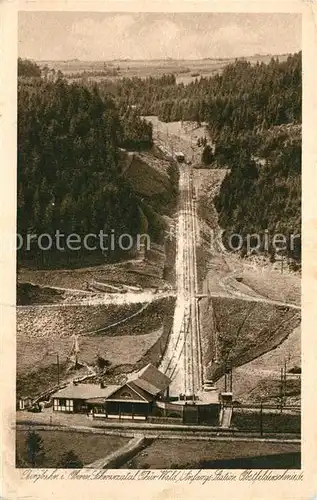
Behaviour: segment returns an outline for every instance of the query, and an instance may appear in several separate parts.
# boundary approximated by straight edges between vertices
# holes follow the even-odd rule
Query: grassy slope
[[[142,313],[123,324],[110,328],[104,333],[89,336],[89,331],[109,324],[127,316],[140,309],[141,304],[134,304],[130,306],[85,306],[18,308],[17,362],[17,386],[19,394],[27,394],[34,395],[56,384],[57,378],[56,353],[59,353],[61,366],[60,374],[62,380],[67,378],[66,367],[67,357],[72,346],[71,333],[81,334],[79,338],[79,360],[94,366],[97,354],[109,360],[112,368],[116,373],[122,366],[122,371],[132,371],[136,366],[140,368],[149,362],[156,363],[161,351],[164,347],[170,326],[174,304],[174,299],[164,299],[150,304]]]
[[[166,172],[168,164],[166,161],[156,159],[155,157],[149,153],[142,153],[138,154],[134,154],[133,159],[126,171],[124,175],[128,178],[135,192],[139,194],[151,197],[151,196],[159,194],[170,188],[170,183],[168,175]]]
[[[299,452],[299,445],[281,443],[249,442],[239,441],[239,445],[235,445],[230,441],[215,441],[171,440],[157,439],[151,446],[146,449],[146,453],[139,453],[132,461],[131,467],[140,468],[155,468],[160,469],[177,467],[180,468],[197,468],[197,463],[204,460],[231,459],[242,457],[247,457],[283,453]]]
[[[21,269],[19,272],[19,280],[25,282],[34,282],[40,285],[49,286],[56,286],[86,290],[88,286],[92,281],[96,281],[115,284],[120,283],[128,285],[146,287],[158,287],[164,285],[163,276],[165,261],[164,255],[158,254],[156,260],[151,257],[151,261],[130,263],[128,262],[111,265],[104,265],[73,270],[62,269],[49,271],[47,270],[37,270]]]
[[[57,467],[63,453],[72,450],[86,466],[96,460],[104,457],[108,454],[118,449],[126,443],[129,439],[118,436],[106,436],[87,434],[75,432],[49,431],[39,431],[38,434],[42,436],[45,454],[45,458],[42,467],[47,468],[53,468]],[[27,452],[25,442],[27,438],[27,431],[17,430],[16,435],[17,451],[20,457],[27,462]]]
[[[205,364],[209,366],[209,376],[217,380],[224,372],[224,368],[227,361],[232,362],[233,366],[240,366],[271,350],[282,342],[298,324],[300,320],[300,314],[293,310],[284,310],[270,304],[243,301],[238,299],[220,298],[208,298],[209,302],[201,306],[204,312],[203,327],[203,339],[205,359]],[[212,357],[214,350],[214,339],[212,326],[213,321],[218,334],[218,349],[219,365],[212,364]]]
[[[245,402],[259,402],[261,398],[266,402],[270,402],[277,403],[280,392],[280,369],[284,366],[285,361],[287,370],[301,365],[301,342],[300,329],[299,327],[292,332],[286,340],[275,349],[234,370],[233,379],[233,387],[236,401]],[[301,382],[300,377],[296,377],[288,375],[289,380],[286,392],[288,395],[286,399],[288,405],[293,403],[297,404],[300,403]],[[224,382],[222,378],[218,384],[219,388],[224,387]]]
[[[62,337],[69,336],[73,334],[84,334],[97,329],[104,327],[122,319],[138,311],[143,306],[140,304],[132,304],[124,307],[115,305],[67,306],[56,306],[51,307],[41,306],[22,308],[17,309],[17,332],[18,338],[28,337],[45,338],[49,336]],[[117,332],[122,334],[122,327],[121,332]]]
[[[286,274],[282,274],[279,269],[271,270],[273,269],[263,269],[259,277],[259,273],[255,273],[253,269],[247,269],[245,266],[241,274],[242,282],[260,294],[271,299],[300,305],[301,297],[301,281],[299,275]]]

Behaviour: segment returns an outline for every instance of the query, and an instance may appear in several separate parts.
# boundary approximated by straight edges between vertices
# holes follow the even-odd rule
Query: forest
[[[118,236],[125,232],[134,237],[144,225],[144,213],[140,207],[144,205],[135,192],[126,177],[122,175],[119,158],[119,148],[123,147],[137,150],[148,149],[152,144],[152,127],[138,116],[132,109],[122,115],[111,97],[101,96],[97,87],[88,88],[82,85],[68,84],[62,77],[53,82],[41,78],[37,77],[25,80],[20,77],[18,87],[18,161],[17,184],[17,211],[18,231],[19,235],[47,233],[52,236],[58,230],[66,236],[74,233],[81,235],[92,233],[98,234],[102,229],[107,235],[113,228]],[[19,260],[39,252],[35,247],[26,255],[23,247],[18,255]],[[150,236],[152,229],[155,240],[156,229],[149,226]],[[46,258],[42,253],[42,260]]]
[[[301,52],[288,57],[287,61],[279,62],[277,58],[273,58],[269,64],[259,63],[252,65],[249,61],[239,60],[224,67],[223,72],[212,77],[196,78],[193,82],[186,85],[182,83],[177,84],[175,74],[165,75],[159,78],[149,77],[143,79],[135,77],[113,81],[108,80],[99,82],[100,90],[106,94],[112,94],[120,107],[135,106],[141,115],[156,115],[163,121],[193,120],[199,122],[207,122],[213,134],[218,135],[222,129],[229,129],[234,131],[251,129],[259,127],[265,128],[287,122],[297,122],[301,120]]]
[[[147,115],[157,115],[163,121],[188,120],[207,123],[209,135],[201,161],[213,168],[229,168],[216,201],[220,224],[226,231],[244,234],[261,233],[265,230],[286,234],[300,234],[301,224],[301,53],[297,53],[282,62],[273,57],[269,64],[259,63],[254,65],[241,59],[226,66],[221,73],[209,78],[200,78],[187,85],[177,83],[173,74],[160,77],[111,79],[92,83],[84,79],[70,85],[59,75],[55,82],[40,78],[35,63],[18,60],[19,76],[35,76],[30,80],[19,79],[18,100],[19,121],[18,172],[18,232],[51,232],[58,228],[67,233],[76,232],[81,234],[105,227],[112,227],[135,234],[140,224],[140,201],[126,179],[121,176],[118,161],[118,147],[140,151],[152,148],[152,126],[140,117]],[[300,238],[294,247],[286,252],[295,260],[300,261]],[[269,249],[271,257],[275,258],[273,249]]]
[[[209,78],[200,78],[187,85],[176,83],[175,75],[165,75],[161,78],[123,79],[117,82],[101,82],[101,92],[112,94],[119,108],[133,106],[141,115],[157,115],[163,121],[191,120],[206,123],[209,130],[209,142],[214,144],[214,154],[208,144],[203,148],[202,163],[217,167],[230,168],[216,200],[220,223],[227,233],[234,232],[243,234],[262,233],[268,229],[271,233],[300,234],[301,230],[301,79],[302,69],[300,51],[281,63],[274,56],[269,64],[259,63],[254,65],[244,60],[239,60],[226,66],[222,73]],[[286,254],[296,261],[300,261],[301,251],[300,237],[293,248],[288,248]],[[274,249],[269,248],[270,257],[275,259]]]

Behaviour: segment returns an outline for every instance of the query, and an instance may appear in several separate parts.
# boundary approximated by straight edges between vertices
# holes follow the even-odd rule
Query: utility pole
[[[283,406],[283,368],[281,368],[280,373],[280,410],[282,414]]]
[[[263,402],[261,398],[260,407],[260,435],[262,438],[263,434]]]
[[[212,309],[212,317],[214,333],[214,363],[218,364],[218,335],[216,319],[214,311],[214,309]]]
[[[284,358],[284,369],[283,386],[283,400],[285,404],[286,398],[286,379],[287,375],[286,373],[287,371],[286,358]]]
[[[57,381],[59,387],[60,381],[60,371],[59,358],[59,354],[55,355],[57,356]]]

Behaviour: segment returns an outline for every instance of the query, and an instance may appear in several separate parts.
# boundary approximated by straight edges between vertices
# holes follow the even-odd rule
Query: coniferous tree
[[[28,431],[28,435],[26,440],[27,454],[28,461],[33,468],[38,467],[42,465],[45,457],[45,453],[42,439],[40,435],[34,431]]]

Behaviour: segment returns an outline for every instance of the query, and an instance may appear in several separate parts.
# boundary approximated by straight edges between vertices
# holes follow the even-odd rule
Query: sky
[[[19,56],[36,60],[61,60],[76,59],[92,61],[118,59],[192,59],[236,57],[258,54],[274,54],[291,53],[301,50],[301,16],[297,14],[189,13],[133,13],[47,12],[19,12]]]

